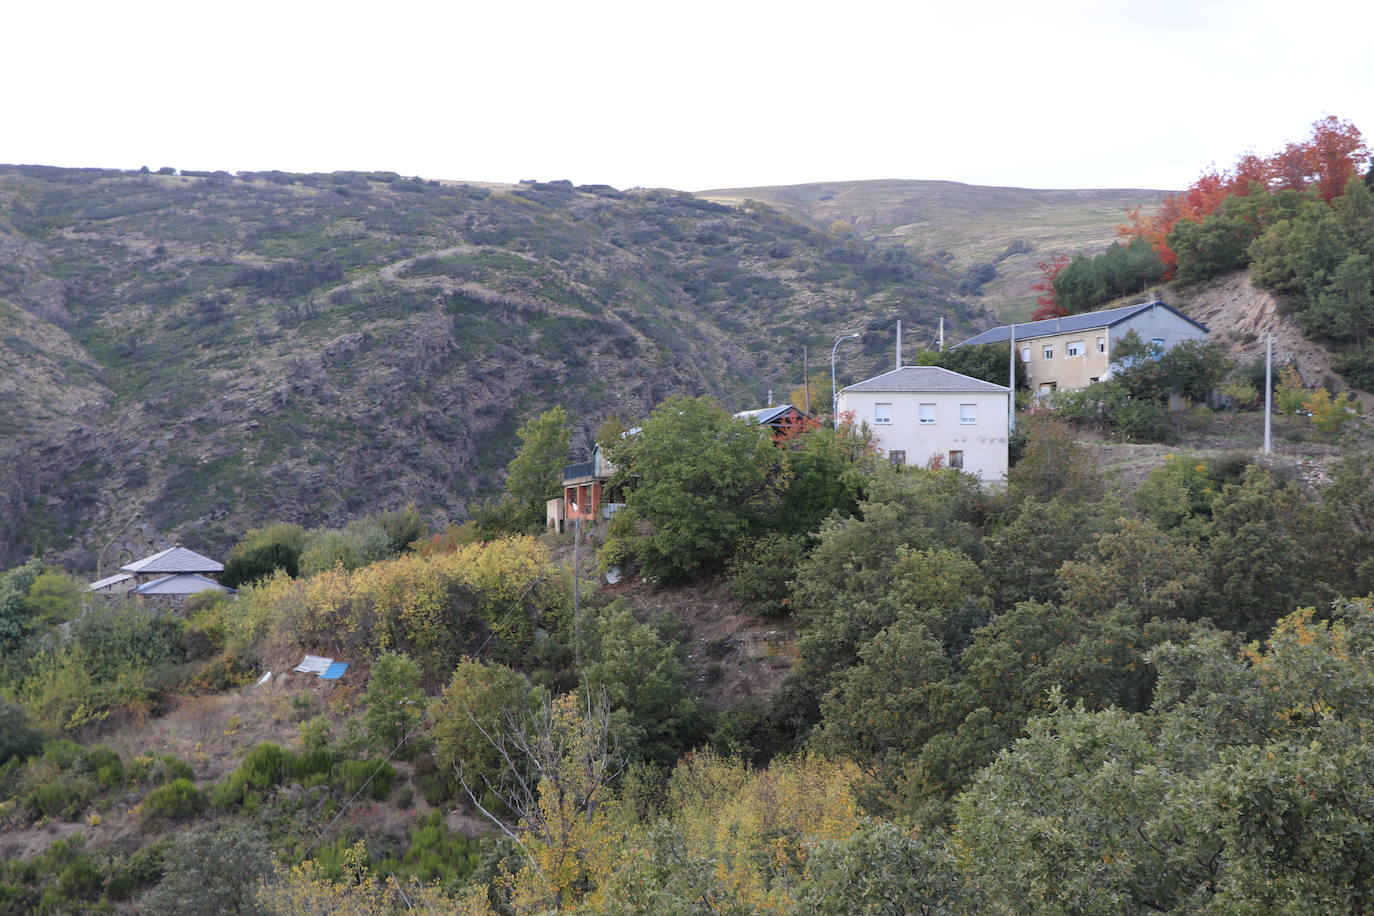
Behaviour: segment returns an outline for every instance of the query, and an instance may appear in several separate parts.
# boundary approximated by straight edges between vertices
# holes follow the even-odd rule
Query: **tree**
[[[266,912],[257,899],[258,881],[270,872],[272,865],[269,849],[257,832],[244,827],[232,827],[227,829],[175,835],[165,860],[169,868],[162,880],[143,902],[142,912],[155,916],[192,916],[220,914],[256,914]]]
[[[1227,484],[1214,508],[1204,557],[1207,585],[1204,605],[1217,625],[1254,637],[1263,635],[1278,616],[1314,599],[1313,567],[1306,544],[1311,543],[1304,517],[1311,511],[1306,498],[1292,483],[1280,483],[1269,470],[1251,465],[1238,484]]]
[[[1032,288],[1040,294],[1037,300],[1037,308],[1032,315],[1032,320],[1040,320],[1068,315],[1068,311],[1058,301],[1055,282],[1058,276],[1070,262],[1070,256],[1066,254],[1058,254],[1047,260],[1036,265],[1042,274],[1041,278]]]
[[[231,550],[221,578],[222,584],[233,588],[265,578],[280,568],[293,578],[300,574],[300,558],[305,547],[306,533],[300,526],[286,523],[275,523],[266,526],[249,530]]]
[[[823,520],[833,514],[854,515],[867,485],[867,473],[874,466],[874,454],[869,434],[846,423],[837,429],[825,427],[810,430],[799,437],[783,455],[784,473],[787,482],[777,509],[774,525],[780,532],[803,534],[815,531]]]
[[[522,443],[508,467],[504,492],[520,506],[520,519],[528,529],[538,529],[544,522],[546,501],[560,495],[563,465],[568,454],[570,431],[568,412],[561,406],[557,406],[524,423],[517,433]]]
[[[961,346],[941,351],[923,349],[918,351],[915,365],[937,366],[975,378],[1001,385],[1008,384],[1009,368],[1008,346],[1000,344],[983,344],[972,346]],[[1016,387],[1026,388],[1025,366],[1020,360],[1015,360]]]
[[[396,748],[407,738],[424,713],[424,695],[420,687],[420,669],[410,657],[402,653],[384,652],[374,660],[367,688],[361,700],[365,708],[364,722],[378,747],[385,750]]]
[[[1008,489],[1014,500],[1031,498],[1046,501],[1058,498],[1073,502],[1087,502],[1099,499],[1103,491],[1103,483],[1095,456],[1079,442],[1071,427],[1062,421],[1048,416],[1025,419],[1027,442],[1021,458],[1008,474]]]
[[[587,623],[584,657],[584,688],[593,696],[604,695],[611,706],[613,727],[626,756],[670,765],[700,737],[705,718],[699,700],[688,689],[689,670],[679,656],[676,640],[662,633],[676,621],[661,617],[655,626],[638,623],[628,602],[619,598]]]
[[[709,398],[672,397],[660,405],[644,423],[639,433],[622,441],[610,456],[627,488],[626,507],[614,518],[601,559],[606,565],[637,563],[642,574],[670,581],[687,578],[706,564],[724,560],[757,523],[761,511],[774,497],[774,479],[781,455],[758,425],[734,418]]]
[[[488,665],[472,659],[464,659],[455,669],[448,687],[429,706],[436,761],[445,770],[457,773],[479,792],[490,785],[498,794],[507,790],[514,779],[493,738],[504,731],[515,732],[525,727],[541,701],[541,694],[525,676],[502,665]]]

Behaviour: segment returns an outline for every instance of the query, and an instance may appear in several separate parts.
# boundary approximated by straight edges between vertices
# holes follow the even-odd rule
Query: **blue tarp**
[[[319,675],[319,679],[340,679],[348,667],[348,663],[334,662],[328,666],[328,668]]]

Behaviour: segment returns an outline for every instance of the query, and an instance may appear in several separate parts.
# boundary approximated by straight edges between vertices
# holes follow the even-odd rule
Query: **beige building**
[[[1209,329],[1159,300],[1134,305],[992,329],[955,346],[1008,343],[1014,330],[1018,360],[1023,364],[1031,391],[1040,394],[1079,389],[1110,376],[1112,343],[1133,330],[1145,342],[1153,342],[1165,351],[1185,340],[1205,340]]]

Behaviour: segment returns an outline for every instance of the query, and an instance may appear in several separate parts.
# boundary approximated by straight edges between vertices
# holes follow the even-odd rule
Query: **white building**
[[[854,423],[867,423],[874,432],[876,444],[890,463],[924,466],[937,462],[979,477],[984,483],[1001,482],[1008,469],[1009,388],[937,367],[909,366],[893,370],[842,389],[837,396],[837,409],[841,416],[852,413]]]

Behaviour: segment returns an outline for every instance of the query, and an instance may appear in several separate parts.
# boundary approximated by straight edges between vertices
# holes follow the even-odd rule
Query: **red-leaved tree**
[[[1330,115],[1313,123],[1311,136],[1303,143],[1291,143],[1267,158],[1249,152],[1239,157],[1232,169],[1221,171],[1212,166],[1184,191],[1166,196],[1156,211],[1146,214],[1138,208],[1128,211],[1126,224],[1119,228],[1119,235],[1144,238],[1155,249],[1165,267],[1164,280],[1172,279],[1177,267],[1177,257],[1167,244],[1168,233],[1182,220],[1201,222],[1228,198],[1248,196],[1258,190],[1308,190],[1328,203],[1343,193],[1350,178],[1359,173],[1370,157],[1370,152],[1357,126]]]
[[[1040,294],[1037,299],[1037,308],[1031,316],[1033,320],[1066,316],[1068,312],[1058,301],[1054,286],[1054,280],[1069,262],[1069,256],[1065,254],[1057,254],[1047,261],[1040,262],[1037,266],[1042,273],[1042,278],[1032,288]]]

